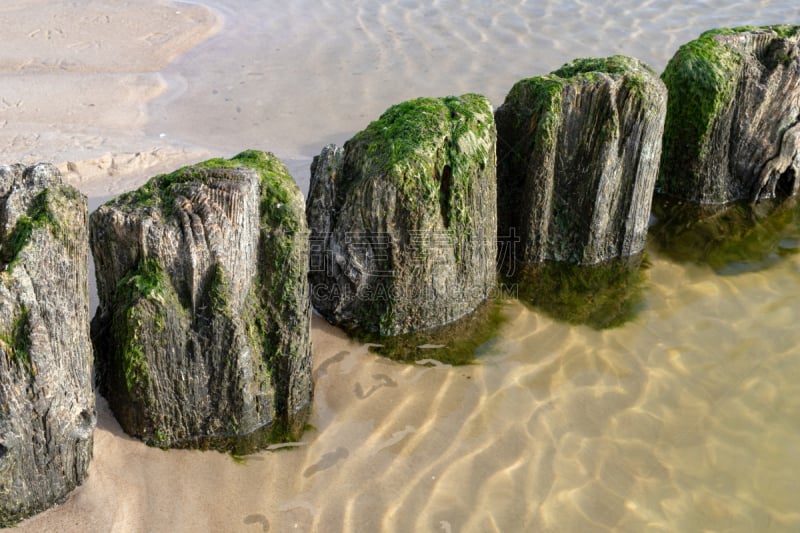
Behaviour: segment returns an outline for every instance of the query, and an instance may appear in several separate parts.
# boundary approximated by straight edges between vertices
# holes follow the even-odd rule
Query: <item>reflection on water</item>
[[[739,203],[723,206],[698,206],[657,195],[654,201],[653,214],[657,221],[650,231],[650,239],[660,252],[677,261],[691,261],[700,264],[706,264],[719,274],[727,275],[764,269],[776,263],[782,257],[794,254],[800,249],[800,205],[796,197],[783,201],[764,201],[757,204]]]
[[[618,327],[635,318],[643,299],[646,280],[646,270],[649,264],[643,253],[633,257],[612,260],[593,265],[575,265],[563,262],[519,265],[513,278],[518,298],[556,319],[572,324],[585,324],[597,329]]]
[[[321,517],[314,525],[373,525],[388,531],[437,531],[444,521],[455,531],[702,531],[788,531],[800,526],[795,500],[800,439],[796,424],[800,411],[800,388],[792,292],[784,292],[800,281],[794,257],[777,265],[768,272],[744,273],[734,278],[714,276],[705,268],[668,262],[654,251],[644,310],[625,327],[602,331],[558,323],[519,304],[509,303],[509,320],[492,352],[481,356],[478,365],[455,368],[412,367],[372,358],[364,348],[337,354],[318,383],[320,434],[312,438],[305,468],[342,456],[339,447],[348,449],[346,461],[326,471],[326,483],[351,483],[346,494],[331,494],[318,484],[303,491]],[[336,513],[342,507],[350,510],[346,519]],[[368,513],[381,512],[378,521]],[[366,400],[363,391],[374,391]]]
[[[442,364],[455,365],[463,365],[473,363],[476,356],[491,350],[495,336],[504,321],[503,308],[505,304],[503,299],[504,295],[498,288],[497,294],[477,307],[473,312],[448,324],[418,332],[386,337],[362,332],[354,334],[362,341],[370,344],[371,351],[398,361],[412,363],[429,360]]]

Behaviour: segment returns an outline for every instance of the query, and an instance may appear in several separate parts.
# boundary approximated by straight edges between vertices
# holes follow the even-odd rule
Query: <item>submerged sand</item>
[[[509,320],[495,341],[484,347],[478,364],[467,367],[401,365],[376,356],[316,317],[313,323],[315,398],[311,429],[297,447],[259,453],[240,463],[221,453],[154,450],[124,435],[100,398],[94,457],[87,481],[61,505],[21,524],[18,531],[788,531],[800,529],[797,473],[800,469],[800,331],[800,259],[787,258],[767,270],[725,277],[700,266],[674,264],[652,252],[646,300],[635,322],[604,332],[561,324],[510,301],[506,309]],[[798,21],[798,9],[789,3],[740,1],[722,6],[699,2],[494,2],[434,2],[251,2],[247,0],[211,0],[190,4],[158,1],[88,0],[62,4],[37,0],[5,0],[0,8],[4,39],[0,60],[0,162],[52,160],[96,205],[157,173],[211,156],[229,156],[244,148],[271,150],[287,161],[300,186],[307,185],[309,160],[326,142],[344,140],[391,104],[413,96],[482,92],[498,105],[515,80],[550,71],[575,56],[627,53],[662,69],[679,44],[714,26]]]

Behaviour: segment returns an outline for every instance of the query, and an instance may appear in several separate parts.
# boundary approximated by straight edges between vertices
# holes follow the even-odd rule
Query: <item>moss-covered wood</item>
[[[307,279],[308,239],[302,195],[282,163],[271,154],[248,150],[229,160],[214,159],[154,178],[138,190],[127,193],[101,207],[92,217],[92,247],[96,262],[100,306],[93,322],[93,335],[98,355],[98,384],[124,429],[131,434],[160,447],[200,447],[243,453],[268,444],[273,436],[293,434],[305,421],[311,399],[310,308]]]
[[[520,299],[560,320],[600,328],[617,326],[633,317],[642,297],[643,274],[641,259],[645,244],[653,190],[656,180],[666,106],[666,89],[650,67],[630,57],[614,56],[606,58],[579,58],[548,75],[521,80],[514,85],[496,114],[498,141],[498,237],[502,243],[500,263]]]
[[[641,253],[644,247],[650,206],[660,153],[666,98],[665,88],[652,70],[637,60],[622,56],[578,59],[548,75],[518,81],[496,113],[498,133],[498,200],[499,232],[500,238],[519,237],[513,256],[522,263],[557,261],[575,264],[592,264]]]
[[[702,204],[720,204],[740,200],[752,201],[797,193],[800,169],[800,58],[800,26],[781,26],[725,28],[707,31],[697,39],[681,46],[661,75],[670,93],[663,144],[662,165],[658,186],[662,193]]]
[[[386,336],[418,331],[445,324],[472,312],[494,289],[496,244],[495,130],[491,106],[485,97],[471,94],[456,97],[415,99],[392,107],[341,148],[327,146],[312,165],[312,180],[307,206],[312,248],[311,280],[313,305],[330,321],[343,327]]]
[[[95,420],[95,400],[91,384],[92,356],[88,324],[88,216],[86,199],[75,189],[62,183],[59,171],[48,163],[29,167],[0,165],[0,527],[7,526],[46,509],[62,499],[85,479],[92,454],[92,436]]]

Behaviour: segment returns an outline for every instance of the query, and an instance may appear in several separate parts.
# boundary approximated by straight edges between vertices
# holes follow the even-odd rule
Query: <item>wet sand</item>
[[[643,310],[632,324],[605,332],[561,324],[510,301],[506,309],[509,320],[475,365],[464,367],[401,365],[376,356],[316,317],[313,324],[315,399],[311,429],[297,447],[259,453],[240,463],[220,453],[151,449],[123,434],[101,398],[90,477],[63,504],[20,525],[18,531],[787,531],[800,529],[796,473],[800,468],[800,336],[795,325],[800,311],[800,259],[788,258],[762,271],[722,277],[705,267],[674,264],[653,253]],[[245,148],[271,150],[286,161],[301,187],[307,187],[310,158],[328,142],[345,140],[392,104],[416,96],[481,92],[498,105],[515,80],[550,71],[573,57],[619,53],[636,55],[660,71],[679,44],[714,26],[800,21],[800,9],[786,2],[689,3],[501,2],[490,13],[482,2],[420,2],[282,3],[217,0],[187,4],[90,0],[59,9],[44,1],[13,0],[0,6],[0,24],[9,29],[0,56],[0,162],[53,160],[94,204],[139,184],[155,173],[212,156],[229,156]]]
[[[201,6],[148,1],[140,6],[119,0],[89,0],[75,3],[11,0],[0,5],[0,23],[4,29],[0,63],[0,159],[6,162],[34,163],[45,160],[57,163],[69,180],[91,197],[132,187],[127,181],[134,174],[144,175],[173,167],[176,161],[201,159],[207,152],[145,134],[144,129],[148,121],[147,104],[168,89],[162,70],[177,58],[220,31],[222,20]]]

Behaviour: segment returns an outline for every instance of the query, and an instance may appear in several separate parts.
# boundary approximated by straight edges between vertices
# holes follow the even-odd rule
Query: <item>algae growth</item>
[[[632,93],[641,97],[653,84],[648,81],[648,77],[657,77],[656,73],[652,68],[636,59],[627,56],[615,55],[610,57],[598,58],[578,58],[564,65],[551,74],[571,81],[576,78],[583,79],[589,82],[595,82],[600,80],[600,73],[623,78],[623,85]]]
[[[712,127],[723,110],[730,106],[737,82],[737,74],[743,59],[741,53],[717,41],[714,36],[720,34],[722,30],[713,30],[704,33],[697,39],[681,46],[664,71],[662,78],[669,92],[662,155],[662,173],[659,185],[666,190],[674,190],[680,182],[675,173],[678,169],[690,169],[691,162],[704,155]]]
[[[503,108],[512,113],[516,119],[512,128],[514,132],[506,137],[528,139],[528,143],[517,145],[506,144],[512,149],[510,156],[517,166],[523,165],[535,147],[540,147],[545,150],[549,150],[554,146],[561,121],[563,90],[566,84],[563,78],[551,74],[518,81],[513,87],[506,98]],[[532,134],[522,135],[526,130]]]
[[[11,359],[27,371],[30,376],[35,376],[35,371],[31,359],[30,349],[31,345],[30,332],[30,311],[26,307],[22,307],[19,313],[13,318],[10,331],[6,333],[0,333],[0,347]]]
[[[454,237],[470,236],[471,226],[469,200],[475,173],[495,163],[491,140],[494,136],[494,120],[490,104],[484,96],[473,94],[440,98],[419,98],[394,105],[345,144],[346,157],[341,181],[337,185],[337,194],[341,199],[346,198],[349,191],[366,176],[381,176],[399,190],[411,206],[439,205],[446,229]],[[357,166],[365,160],[367,168]]]
[[[146,387],[150,380],[147,363],[146,350],[140,337],[142,328],[151,324],[161,331],[165,327],[162,306],[166,295],[171,289],[170,282],[155,258],[145,258],[134,271],[128,273],[117,285],[115,299],[115,320],[112,328],[122,380],[131,399],[137,398],[144,399]]]
[[[709,30],[701,34],[699,38],[681,46],[668,64],[662,76],[669,93],[665,126],[660,174],[658,184],[659,190],[666,193],[690,197],[694,194],[684,194],[681,188],[695,182],[682,179],[682,173],[695,171],[695,162],[707,155],[714,127],[727,110],[731,107],[739,80],[740,68],[744,59],[742,52],[720,41],[717,37],[752,31],[773,31],[780,38],[795,38],[800,30],[800,26],[788,25],[758,27],[747,26]]]
[[[7,265],[8,272],[12,272],[19,260],[20,254],[29,243],[35,230],[46,228],[55,236],[59,235],[60,225],[49,204],[51,196],[46,189],[39,192],[34,198],[24,215],[19,218],[3,244],[0,260]]]
[[[304,422],[310,417],[310,405],[300,412],[294,413],[291,421],[274,420],[253,431],[245,434],[234,432],[229,432],[179,439],[169,439],[165,430],[158,430],[153,438],[147,440],[146,445],[166,449],[182,449],[209,450],[229,454],[235,461],[244,463],[249,455],[265,450],[281,450],[289,448],[300,442],[303,434],[310,426]],[[279,446],[284,443],[290,446]]]
[[[110,329],[113,340],[108,361],[98,361],[99,382],[106,396],[120,396],[111,406],[125,411],[117,415],[132,422],[136,432],[151,446],[206,448],[245,454],[276,441],[296,438],[304,420],[294,419],[303,413],[289,413],[290,377],[294,366],[306,356],[304,341],[294,340],[290,332],[305,327],[302,300],[305,290],[308,245],[304,223],[302,195],[283,164],[274,155],[249,149],[228,160],[217,158],[154,177],[139,189],[114,199],[107,205],[175,225],[179,212],[178,200],[189,196],[197,182],[211,186],[222,180],[250,180],[257,175],[259,234],[254,244],[257,248],[255,277],[250,280],[250,290],[242,308],[234,310],[232,276],[219,261],[212,261],[200,280],[203,290],[197,301],[173,283],[175,276],[159,258],[157,250],[139,261],[116,285]],[[235,412],[217,426],[200,431],[203,435],[186,434],[183,427],[173,428],[158,406],[165,358],[186,357],[190,360],[178,366],[193,365],[198,339],[211,344],[209,350],[221,351],[212,374],[235,377],[244,372],[258,388],[260,398],[272,418],[256,431],[249,421],[245,435]],[[227,397],[229,383],[209,383],[209,395],[224,395],[210,402],[237,402],[238,396]],[[175,396],[181,398],[183,382],[175,380]]]

